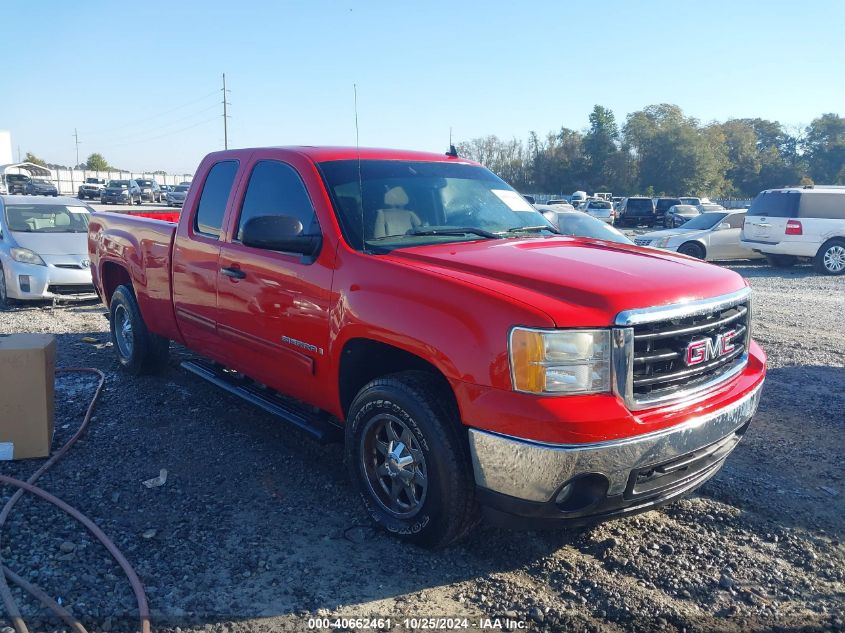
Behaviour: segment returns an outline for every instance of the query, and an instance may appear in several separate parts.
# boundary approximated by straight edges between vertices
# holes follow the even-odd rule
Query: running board
[[[322,411],[316,412],[311,408],[292,399],[284,397],[271,389],[263,386],[236,372],[228,371],[220,365],[204,360],[182,361],[181,366],[185,369],[215,385],[259,407],[303,431],[322,444],[342,442],[344,433],[335,418]]]

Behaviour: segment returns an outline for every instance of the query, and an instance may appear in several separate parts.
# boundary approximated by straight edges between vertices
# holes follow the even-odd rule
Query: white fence
[[[106,172],[82,170],[50,169],[51,175],[50,179],[57,187],[60,193],[64,195],[75,195],[78,191],[80,185],[89,177],[99,178],[107,180],[154,179],[160,184],[175,185],[192,179],[193,174],[157,174],[130,172]]]

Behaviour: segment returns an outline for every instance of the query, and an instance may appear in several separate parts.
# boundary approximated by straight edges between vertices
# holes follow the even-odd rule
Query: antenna
[[[449,130],[449,149],[444,155],[455,158],[459,156],[456,149],[452,142],[452,128],[450,125]]]
[[[226,90],[226,82],[225,73],[222,74],[223,85],[222,89],[223,99],[222,103],[223,105],[224,136],[224,149],[228,150],[228,136],[227,123],[229,117],[227,113],[227,105],[230,105],[227,100],[227,93],[231,91]]]
[[[360,152],[358,116],[357,99],[357,84],[353,83],[354,101],[354,114],[356,137],[356,150],[358,166],[358,177],[361,217],[361,230],[362,252],[366,253],[365,227],[364,216],[363,184],[362,177],[362,168]]]

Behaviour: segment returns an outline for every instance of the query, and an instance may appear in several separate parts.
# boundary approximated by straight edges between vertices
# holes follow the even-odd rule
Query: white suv
[[[831,275],[845,274],[845,187],[833,186],[807,186],[801,187],[766,190],[757,195],[747,213],[741,237],[741,246],[765,254],[771,265],[780,267],[791,266],[800,258],[811,258],[819,272]]]

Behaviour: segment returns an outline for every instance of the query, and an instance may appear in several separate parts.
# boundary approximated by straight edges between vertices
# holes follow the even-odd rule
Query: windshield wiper
[[[475,227],[430,227],[428,228],[410,231],[405,235],[420,236],[436,236],[440,235],[447,236],[458,236],[470,234],[475,235],[489,239],[501,239],[502,235],[479,228]]]
[[[560,231],[552,226],[548,225],[544,225],[540,226],[535,226],[517,227],[511,228],[507,230],[508,233],[529,232],[539,232],[545,230],[555,234],[560,234]]]

